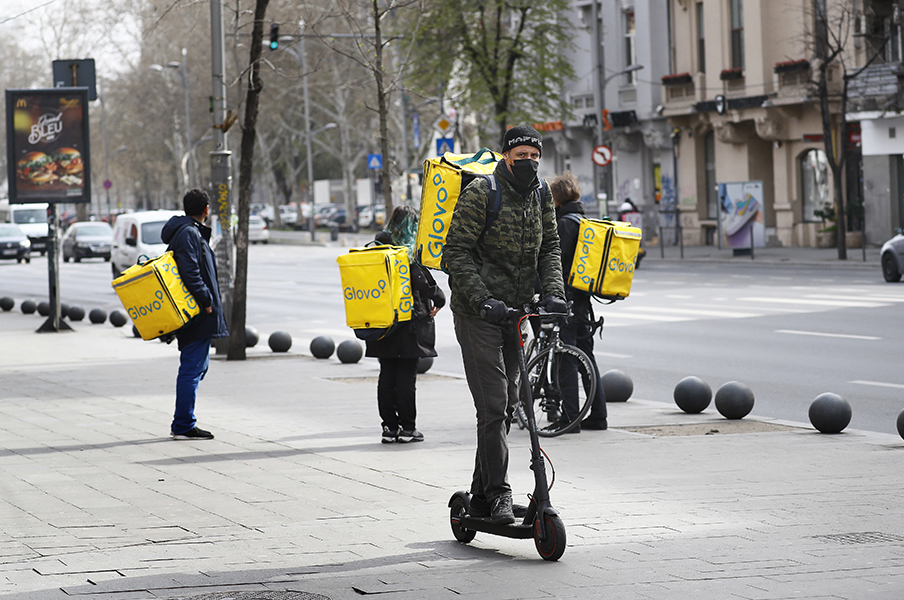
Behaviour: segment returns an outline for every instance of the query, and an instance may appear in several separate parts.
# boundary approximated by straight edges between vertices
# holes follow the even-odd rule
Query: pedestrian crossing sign
[[[368,169],[373,170],[378,170],[382,169],[382,154],[368,154],[367,161],[367,165]]]
[[[454,146],[454,138],[437,138],[436,142],[437,146],[437,156],[441,156],[448,152],[453,152]]]

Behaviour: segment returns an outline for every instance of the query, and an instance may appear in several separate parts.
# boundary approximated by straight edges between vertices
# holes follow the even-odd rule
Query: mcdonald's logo
[[[27,101],[23,98],[19,98],[16,103],[16,107],[19,108],[26,108],[27,106]]]

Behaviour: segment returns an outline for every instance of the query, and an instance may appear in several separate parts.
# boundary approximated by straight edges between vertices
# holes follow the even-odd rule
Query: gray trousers
[[[470,493],[491,501],[501,494],[512,491],[507,479],[508,459],[507,435],[509,431],[515,407],[519,400],[519,382],[520,378],[519,359],[520,348],[519,335],[512,324],[493,325],[479,318],[454,314],[455,333],[461,348],[465,372],[477,413],[477,447],[474,471]]]

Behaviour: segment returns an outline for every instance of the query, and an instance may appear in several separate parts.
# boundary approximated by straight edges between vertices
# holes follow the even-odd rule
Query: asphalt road
[[[596,356],[602,370],[620,369],[634,379],[634,397],[670,403],[675,384],[688,374],[702,377],[715,391],[725,382],[735,380],[747,384],[756,395],[755,415],[806,422],[808,405],[821,392],[835,392],[846,398],[854,406],[851,427],[895,434],[897,416],[904,407],[904,376],[900,367],[899,308],[904,301],[904,286],[882,282],[880,272],[828,266],[647,261],[637,272],[630,298],[610,306],[596,305],[606,321],[602,340],[596,339]],[[263,345],[272,331],[283,330],[292,334],[294,349],[306,352],[311,338],[327,334],[337,342],[354,337],[346,326],[335,257],[345,250],[339,247],[272,245],[251,246],[249,265],[248,323],[260,332]],[[122,309],[111,288],[109,263],[97,260],[61,264],[61,301],[86,308]],[[45,300],[48,287],[47,260],[34,255],[31,264],[0,263],[0,295],[21,299]],[[433,367],[438,372],[462,373],[460,354],[453,332],[451,312],[447,308],[437,315],[438,357]],[[437,279],[448,292],[445,275],[436,272]]]

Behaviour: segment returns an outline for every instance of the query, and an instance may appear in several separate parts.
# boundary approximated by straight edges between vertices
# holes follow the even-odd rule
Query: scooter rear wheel
[[[541,520],[535,521],[534,530],[534,535],[535,545],[539,554],[544,560],[551,561],[557,561],[564,553],[566,546],[566,536],[564,524],[558,515],[543,515]],[[545,529],[545,540],[539,540],[539,528],[541,522]]]
[[[472,530],[464,528],[460,525],[460,519],[466,515],[468,508],[462,498],[456,496],[452,501],[450,507],[450,512],[451,526],[454,537],[460,542],[464,543],[468,543],[474,539],[476,532]]]

